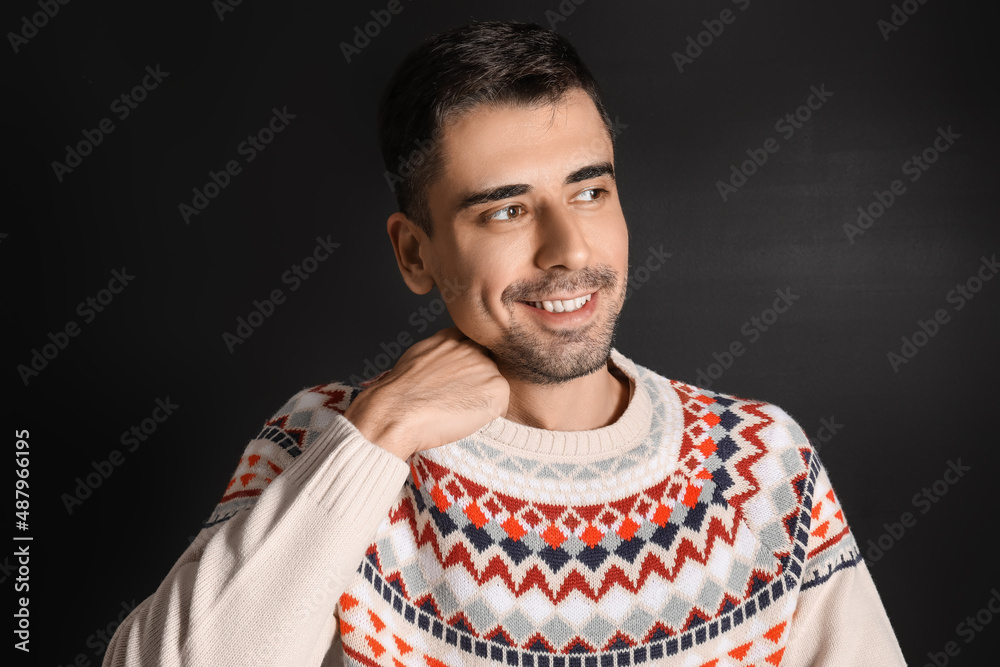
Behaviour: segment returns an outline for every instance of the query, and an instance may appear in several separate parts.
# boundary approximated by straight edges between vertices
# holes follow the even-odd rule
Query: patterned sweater
[[[361,389],[337,383],[305,389],[291,398],[248,445],[216,510],[155,592],[133,611],[114,635],[103,665],[449,666],[603,667],[641,665],[712,667],[896,666],[906,663],[825,470],[802,430],[787,413],[772,404],[728,396],[664,378],[613,351],[610,362],[630,379],[631,395],[626,411],[614,424],[591,431],[561,432],[533,428],[499,418],[463,440],[413,455],[407,463],[368,441],[341,414]]]

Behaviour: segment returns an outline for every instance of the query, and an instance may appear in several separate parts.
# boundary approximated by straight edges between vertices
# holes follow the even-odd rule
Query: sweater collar
[[[597,429],[578,431],[554,431],[524,425],[499,417],[482,427],[476,435],[502,445],[528,453],[574,458],[608,454],[627,450],[644,440],[649,432],[652,414],[652,403],[644,383],[639,380],[635,364],[612,347],[608,364],[618,369],[628,378],[630,386],[630,399],[626,409],[616,422]]]

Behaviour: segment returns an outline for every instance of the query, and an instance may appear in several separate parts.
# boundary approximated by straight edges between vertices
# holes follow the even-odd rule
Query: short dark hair
[[[378,111],[378,128],[380,147],[387,170],[385,176],[396,195],[399,208],[430,237],[432,230],[427,194],[428,188],[441,173],[442,157],[439,148],[442,128],[446,122],[482,104],[531,106],[556,102],[572,88],[583,89],[594,103],[614,143],[613,128],[596,81],[569,42],[557,33],[532,23],[484,21],[467,24],[430,37],[406,56],[396,69],[381,98]]]

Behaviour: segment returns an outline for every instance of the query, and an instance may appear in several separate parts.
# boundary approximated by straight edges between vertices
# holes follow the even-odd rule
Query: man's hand
[[[459,440],[473,433],[497,417],[506,415],[509,399],[509,385],[483,347],[471,340],[455,327],[450,327],[412,345],[400,358],[393,368],[359,394],[344,414],[367,439],[405,460],[413,453]]]

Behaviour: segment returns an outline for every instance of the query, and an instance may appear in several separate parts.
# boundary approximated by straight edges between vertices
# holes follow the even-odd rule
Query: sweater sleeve
[[[155,592],[134,609],[115,632],[104,658],[103,667],[202,666],[319,666],[336,632],[335,606],[381,522],[387,515],[409,473],[409,465],[366,439],[342,414],[353,390],[345,386],[329,385],[299,392],[248,445],[222,500],[205,526],[178,559]]]
[[[781,666],[788,667],[894,667],[906,664],[884,607],[849,527],[825,469],[817,458],[818,473],[814,485],[802,585],[792,619],[788,643]]]

